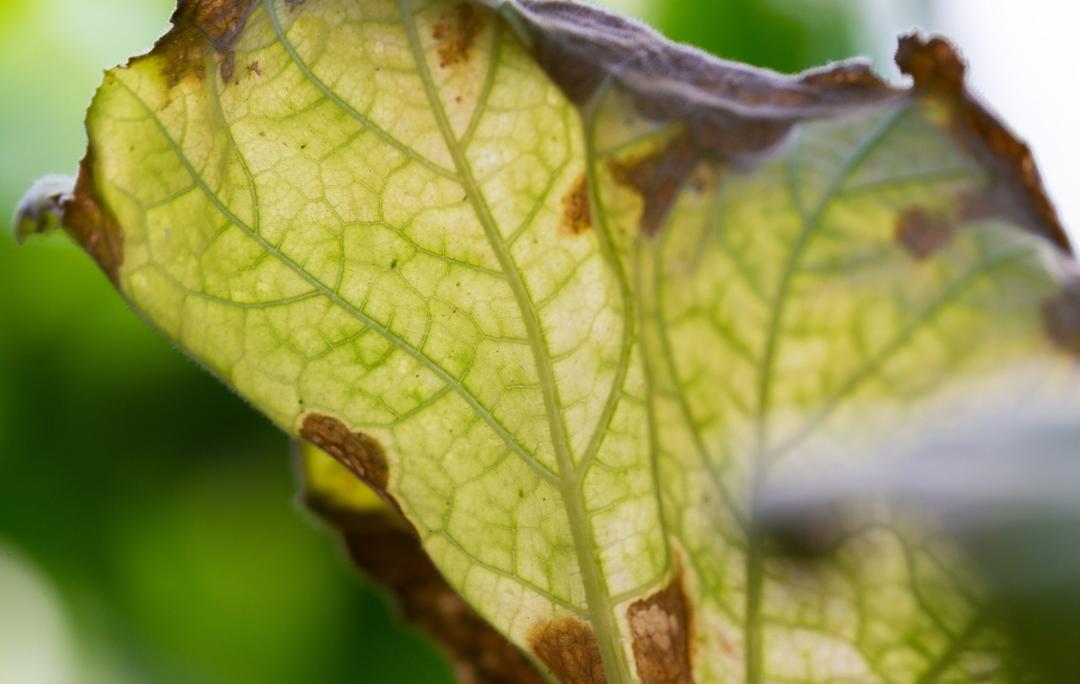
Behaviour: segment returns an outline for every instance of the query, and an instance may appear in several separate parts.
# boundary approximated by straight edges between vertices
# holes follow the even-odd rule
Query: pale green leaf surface
[[[981,619],[979,590],[957,552],[941,539],[882,510],[879,523],[851,532],[832,566],[813,576],[772,555],[747,531],[757,489],[778,469],[798,469],[801,450],[835,454],[828,468],[873,455],[873,443],[912,435],[940,396],[1003,366],[1059,354],[1045,330],[1041,304],[1061,288],[1050,263],[1064,258],[1049,243],[998,217],[963,221],[949,242],[920,260],[896,236],[901,217],[913,209],[953,216],[963,198],[987,187],[991,173],[950,136],[940,106],[900,95],[799,123],[781,145],[747,160],[699,160],[672,191],[673,203],[655,236],[642,228],[643,199],[620,172],[678,140],[681,122],[644,116],[618,80],[606,82],[579,108],[534,59],[526,5],[504,3],[499,12],[455,3],[372,0],[258,1],[226,52],[205,44],[164,47],[108,73],[88,115],[92,152],[84,169],[124,238],[117,285],[139,312],[292,435],[313,415],[329,417],[381,444],[390,475],[385,490],[398,502],[441,572],[486,619],[567,681],[594,682],[596,671],[554,662],[543,641],[581,621],[596,640],[558,642],[617,681],[679,681],[716,682],[999,682],[1001,642]],[[659,613],[670,664],[647,648],[649,619],[628,609],[674,583],[685,591],[685,615]]]

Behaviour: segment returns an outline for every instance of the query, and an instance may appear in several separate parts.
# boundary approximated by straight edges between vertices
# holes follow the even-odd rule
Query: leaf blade
[[[953,666],[962,633],[927,609],[865,611],[857,584],[832,575],[850,619],[874,623],[884,636],[868,646],[855,633],[791,613],[821,608],[747,530],[761,481],[792,453],[844,420],[857,443],[868,406],[897,399],[896,407],[929,405],[940,376],[963,383],[969,376],[950,366],[958,338],[981,335],[981,367],[1049,353],[1038,311],[1058,282],[1038,259],[1062,256],[1015,231],[1018,224],[1060,248],[1068,247],[1025,148],[963,91],[962,68],[946,44],[906,39],[900,57],[917,79],[913,93],[889,88],[857,62],[792,78],[724,63],[666,42],[636,24],[571,3],[348,3],[341,0],[246,3],[182,2],[175,29],[151,54],[109,74],[87,119],[92,143],[77,196],[105,229],[79,230],[74,210],[64,220],[151,321],[291,433],[318,440],[401,508],[448,580],[497,627],[566,681],[763,681],[776,676],[811,682],[816,671],[870,677],[889,670],[922,682]],[[940,639],[909,648],[906,625],[928,623]],[[884,534],[890,562],[904,561],[906,532]],[[919,593],[913,575],[889,581],[899,595]],[[784,655],[797,643],[812,644],[801,660]],[[854,560],[864,574],[891,570]],[[122,225],[123,252],[111,248]]]

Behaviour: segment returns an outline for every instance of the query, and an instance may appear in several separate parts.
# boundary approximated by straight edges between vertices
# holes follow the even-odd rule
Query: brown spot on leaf
[[[257,60],[248,64],[247,69],[248,72],[257,76],[262,76],[263,74],[260,64]]]
[[[65,203],[63,209],[63,224],[69,235],[89,253],[115,285],[119,286],[119,271],[124,259],[124,231],[101,198],[94,173],[94,153],[92,148],[81,162],[74,193]]]
[[[691,656],[691,610],[683,588],[681,576],[677,576],[668,587],[648,598],[632,603],[627,614],[633,639],[633,650],[638,673],[643,684],[693,684]]]
[[[563,215],[562,229],[566,234],[574,236],[580,235],[592,228],[592,220],[587,177],[583,173],[578,180],[562,199]]]
[[[484,27],[484,16],[469,3],[461,1],[449,13],[434,24],[432,34],[438,45],[439,66],[445,68],[467,60],[477,37]]]
[[[235,51],[229,49],[224,55],[221,62],[220,70],[223,83],[227,84],[232,81],[235,70]]]
[[[167,59],[165,74],[172,85],[189,73],[201,78],[205,78],[207,51],[212,50],[222,55],[220,70],[223,81],[227,83],[231,80],[235,66],[235,56],[232,52],[232,46],[239,36],[256,4],[256,0],[180,0],[172,18],[173,28],[158,41],[152,53],[165,55]]]
[[[1072,355],[1080,356],[1080,281],[1074,280],[1066,285],[1060,294],[1044,303],[1043,308],[1044,323],[1048,334],[1052,341],[1063,350]]]
[[[561,0],[520,0],[510,6],[540,65],[571,100],[580,106],[588,105],[604,88],[613,87],[632,97],[641,116],[656,122],[681,122],[701,158],[740,168],[752,167],[784,141],[793,127],[808,120],[834,119],[871,110],[902,106],[914,96],[932,97],[950,107],[955,135],[978,162],[992,173],[993,187],[983,197],[982,211],[1006,216],[1068,250],[1070,244],[1044,189],[1029,150],[969,93],[964,84],[965,67],[954,50],[944,39],[903,38],[896,59],[902,70],[914,77],[914,90],[888,87],[863,60],[847,61],[792,77],[729,62],[669,41],[643,25],[582,3]],[[655,201],[656,211],[642,223],[646,230],[657,228],[656,216],[667,202]]]
[[[535,58],[566,96],[581,107],[587,104],[609,83],[631,96],[641,116],[657,122],[682,122],[685,136],[652,159],[641,160],[636,171],[626,168],[623,177],[640,190],[647,203],[641,229],[650,233],[658,231],[686,177],[700,159],[737,167],[749,167],[784,140],[796,124],[807,119],[839,116],[862,108],[882,106],[903,98],[905,93],[887,87],[864,62],[845,62],[795,78],[720,60],[668,40],[643,25],[587,5],[563,0],[523,0],[514,6],[523,27],[529,32]]]
[[[339,419],[316,414],[309,414],[304,418],[300,431],[300,436],[328,453],[377,491],[384,494],[389,483],[389,470],[384,450],[376,440],[362,433],[350,431]]]
[[[465,684],[542,684],[544,680],[526,656],[477,614],[443,578],[407,525],[392,511],[356,511],[332,507],[308,493],[308,505],[342,534],[352,560],[365,574],[382,585],[397,599],[405,619],[432,637],[449,656],[459,681]]]
[[[563,684],[607,684],[598,645],[591,626],[575,618],[564,618],[553,622],[546,622],[535,627],[529,635],[528,642],[531,649]]]
[[[667,39],[642,24],[586,4],[561,0],[521,0],[515,7],[524,28],[530,32],[537,60],[572,101],[584,105],[605,82],[612,81],[636,97],[640,105],[666,120],[683,119],[689,114],[726,114],[759,121],[790,122],[890,100],[901,94],[876,77],[864,61],[842,62],[798,78],[724,61]]]
[[[896,240],[915,259],[921,261],[927,259],[950,242],[956,230],[953,222],[943,215],[931,213],[923,208],[917,207],[904,212],[899,218],[896,229]]]
[[[914,79],[914,90],[919,96],[932,99],[945,105],[951,116],[951,128],[956,139],[991,175],[991,187],[979,196],[977,203],[970,203],[969,218],[999,216],[1014,221],[1069,253],[1071,246],[1053,205],[1046,193],[1029,148],[967,91],[965,84],[966,66],[953,46],[941,37],[928,38],[913,33],[901,39],[896,58],[899,68]]]
[[[201,32],[219,52],[228,51],[244,27],[255,4],[255,0],[180,0],[173,18],[174,26],[182,30],[189,27]]]
[[[62,226],[64,207],[72,199],[74,192],[74,179],[57,176],[47,176],[37,180],[18,205],[15,217],[15,236],[17,243],[21,243],[31,235],[44,234],[56,227]]]
[[[685,182],[691,175],[699,159],[697,148],[687,136],[679,136],[655,151],[642,157],[631,160],[615,160],[610,163],[611,172],[617,182],[633,189],[640,195],[644,203],[641,219],[642,231],[651,236],[658,233],[676,201]]]

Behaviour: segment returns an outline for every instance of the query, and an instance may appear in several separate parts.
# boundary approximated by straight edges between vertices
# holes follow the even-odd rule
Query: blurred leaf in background
[[[434,650],[395,619],[378,591],[350,572],[335,541],[298,510],[285,437],[135,317],[89,260],[62,236],[34,241],[18,253],[7,230],[0,238],[0,481],[0,590],[0,640],[13,633],[48,635],[34,641],[59,658],[70,651],[73,665],[56,662],[31,675],[20,669],[28,658],[8,659],[0,644],[0,681],[214,683],[450,682],[449,670]],[[147,49],[166,24],[173,0],[0,0],[0,205],[0,216],[11,216],[20,192],[42,173],[73,171],[86,146],[80,121],[104,68]],[[869,41],[859,36],[862,4],[830,0],[611,0],[605,4],[640,14],[670,35],[726,57],[790,72],[850,55]]]

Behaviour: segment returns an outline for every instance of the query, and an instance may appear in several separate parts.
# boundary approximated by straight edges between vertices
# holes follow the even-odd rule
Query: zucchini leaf
[[[949,395],[977,405],[986,380],[1003,369],[1035,363],[1059,383],[1080,349],[1080,305],[1069,247],[1027,148],[964,89],[964,65],[947,41],[912,35],[901,40],[897,61],[914,85],[888,86],[857,60],[792,77],[729,63],[667,41],[641,25],[582,4],[560,0],[180,0],[172,28],[149,53],[107,73],[88,114],[89,149],[73,191],[48,186],[26,202],[17,230],[22,237],[62,222],[141,315],[290,434],[322,447],[397,508],[446,582],[552,680],[574,683],[1007,682],[1005,637],[986,619],[981,585],[956,543],[881,500],[870,523],[843,530],[834,558],[810,573],[751,530],[760,495],[774,478],[846,468],[878,457],[877,445],[916,436]]]

